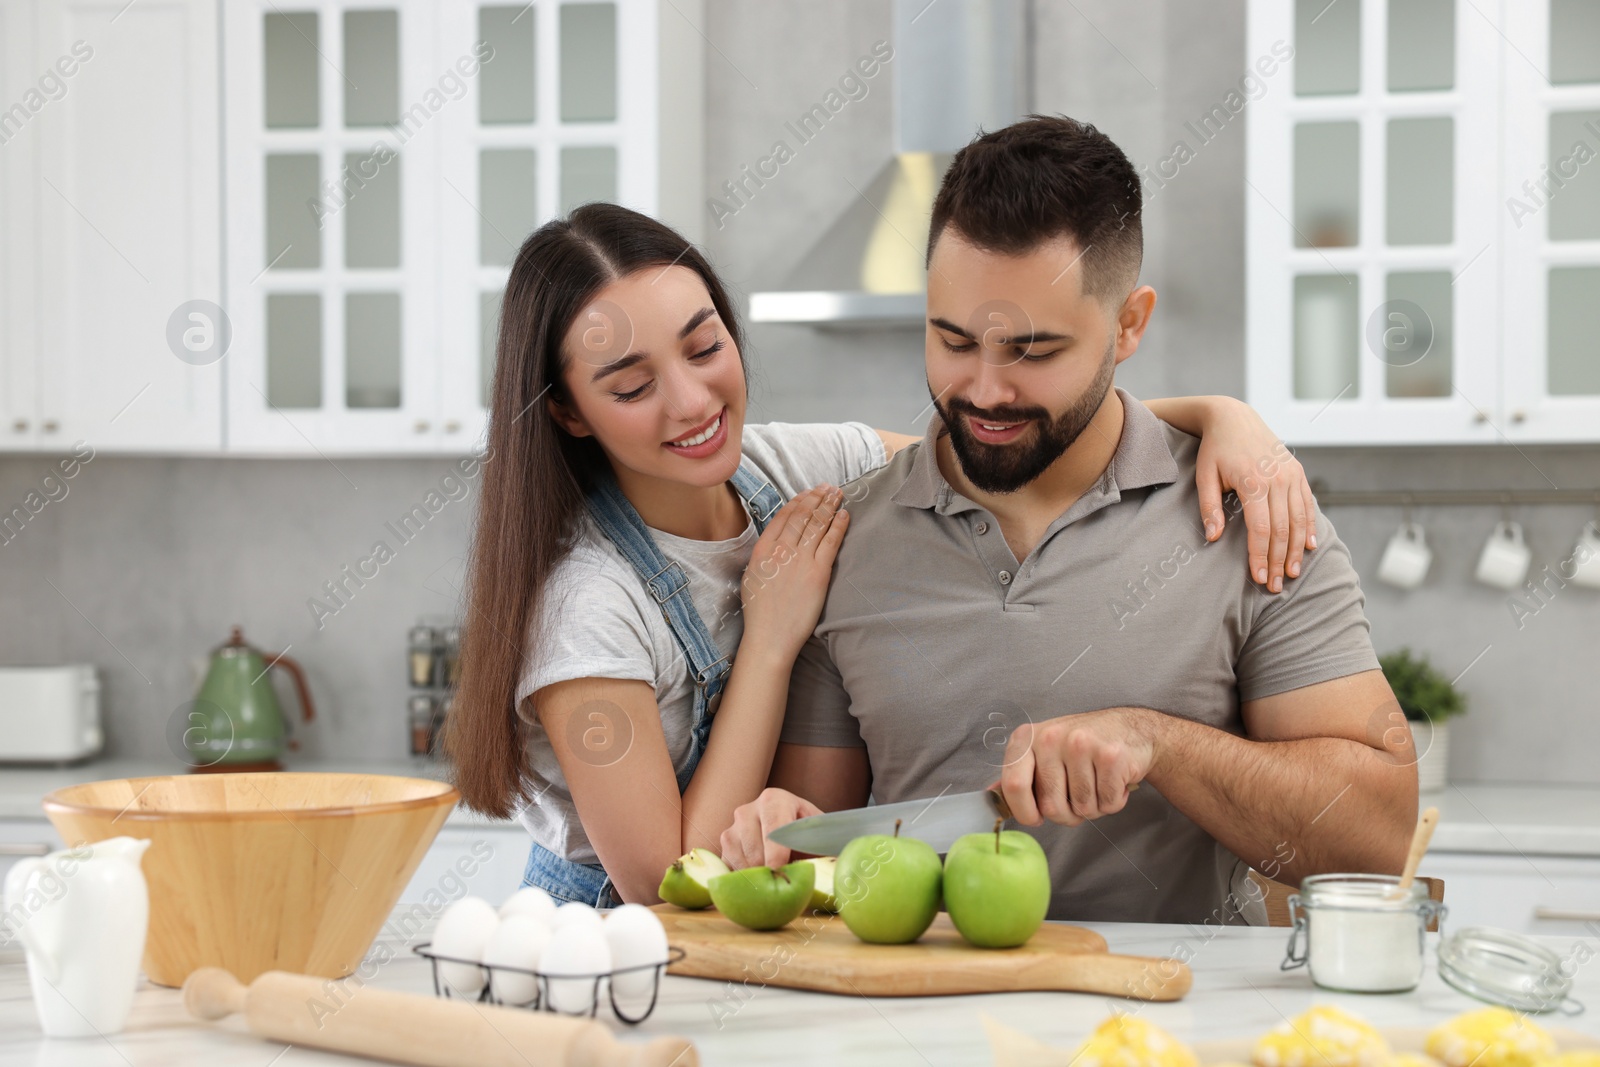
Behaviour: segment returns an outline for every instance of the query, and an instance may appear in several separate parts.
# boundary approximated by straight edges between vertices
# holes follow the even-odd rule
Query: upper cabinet
[[[1600,440],[1600,167],[1584,169],[1600,149],[1600,8],[1578,0],[1486,5],[1453,0],[1253,0],[1250,10],[1248,55],[1288,61],[1249,108],[1246,204],[1249,399],[1291,444],[1362,444]]]
[[[99,451],[214,452],[222,446],[220,369],[212,361],[179,358],[174,320],[190,302],[220,300],[219,170],[215,4],[190,0],[150,0],[125,6],[79,0],[32,3],[0,1],[0,78],[6,110],[0,120],[0,230],[0,448],[69,451],[80,439]]]
[[[515,251],[533,228],[587,200],[613,200],[664,219],[698,240],[703,223],[703,3],[699,0],[621,0],[490,4],[448,0],[137,0],[0,0],[0,360],[0,450],[70,450],[77,439],[110,451],[272,454],[396,454],[469,451],[484,434],[499,298]]]
[[[659,103],[658,0],[486,4],[421,0],[281,6],[269,1],[228,4],[225,24],[228,305],[236,338],[229,371],[229,448],[246,452],[404,453],[467,450],[483,435],[500,296],[515,252],[534,227],[588,200],[611,200],[656,215],[675,194],[658,150],[662,127],[673,122]]]

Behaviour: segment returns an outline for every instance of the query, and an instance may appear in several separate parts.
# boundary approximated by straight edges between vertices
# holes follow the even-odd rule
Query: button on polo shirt
[[[1020,724],[1111,707],[1144,706],[1241,735],[1240,703],[1378,668],[1349,552],[1319,512],[1316,549],[1282,595],[1265,594],[1247,576],[1246,533],[1236,520],[1214,545],[1205,542],[1194,479],[1198,440],[1166,425],[1121,389],[1125,413],[1121,439],[1103,476],[1050,525],[1024,561],[1015,559],[991,512],[952,489],[938,469],[935,441],[946,429],[935,414],[922,441],[899,452],[887,466],[845,487],[853,522],[839,554],[825,609],[792,674],[783,741],[803,745],[867,747],[875,801],[886,803],[983,788],[999,778],[1008,737]],[[1123,811],[1074,828],[1051,824],[1028,829],[1047,850],[1054,886],[1049,918],[1087,921],[1265,922],[1260,906],[1245,903],[1247,864],[1265,865],[1273,856],[1235,857],[1148,785],[1133,793]]]

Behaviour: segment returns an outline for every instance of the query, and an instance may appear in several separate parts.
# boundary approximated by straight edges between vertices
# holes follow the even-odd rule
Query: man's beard
[[[982,492],[1000,494],[1015,492],[1038,478],[1078,439],[1100,409],[1112,385],[1115,367],[1113,338],[1098,374],[1085,393],[1075,400],[1062,415],[1052,420],[1045,408],[1011,408],[983,411],[959,397],[943,405],[935,398],[934,403],[949,433],[952,448],[966,478]],[[1011,423],[1034,419],[1031,443],[1020,441],[1002,445],[989,445],[978,440],[971,434],[964,415],[972,415],[978,422]]]

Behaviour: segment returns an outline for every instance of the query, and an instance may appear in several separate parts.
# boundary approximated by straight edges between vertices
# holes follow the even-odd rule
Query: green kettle
[[[280,758],[286,748],[297,749],[299,744],[288,737],[288,724],[267,673],[273,667],[283,667],[291,672],[306,722],[313,721],[314,709],[304,672],[298,663],[283,654],[268,657],[244,641],[240,627],[234,625],[229,640],[211,651],[208,671],[188,715],[188,724],[181,739],[191,771],[257,771],[282,770]]]

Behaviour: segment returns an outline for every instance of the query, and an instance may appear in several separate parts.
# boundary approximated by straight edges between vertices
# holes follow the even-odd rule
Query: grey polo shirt
[[[1234,521],[1216,544],[1204,541],[1194,478],[1199,440],[1162,423],[1143,405],[1119,389],[1126,410],[1121,440],[1103,477],[1053,523],[1025,561],[1015,560],[992,513],[953,490],[938,470],[934,441],[945,429],[936,413],[923,439],[845,489],[853,523],[840,551],[824,611],[793,672],[782,741],[803,745],[867,747],[875,802],[887,803],[983,788],[999,778],[1008,737],[1022,723],[1117,706],[1143,706],[1243,735],[1239,703],[1378,668],[1350,555],[1324,516],[1317,515],[1317,548],[1282,595],[1265,594],[1248,578],[1244,524]],[[1092,921],[1265,923],[1264,909],[1247,901],[1246,864],[1266,865],[1274,856],[1236,857],[1145,783],[1121,812],[1072,828],[1047,822],[1030,830],[1049,855],[1054,885],[1049,918]]]

